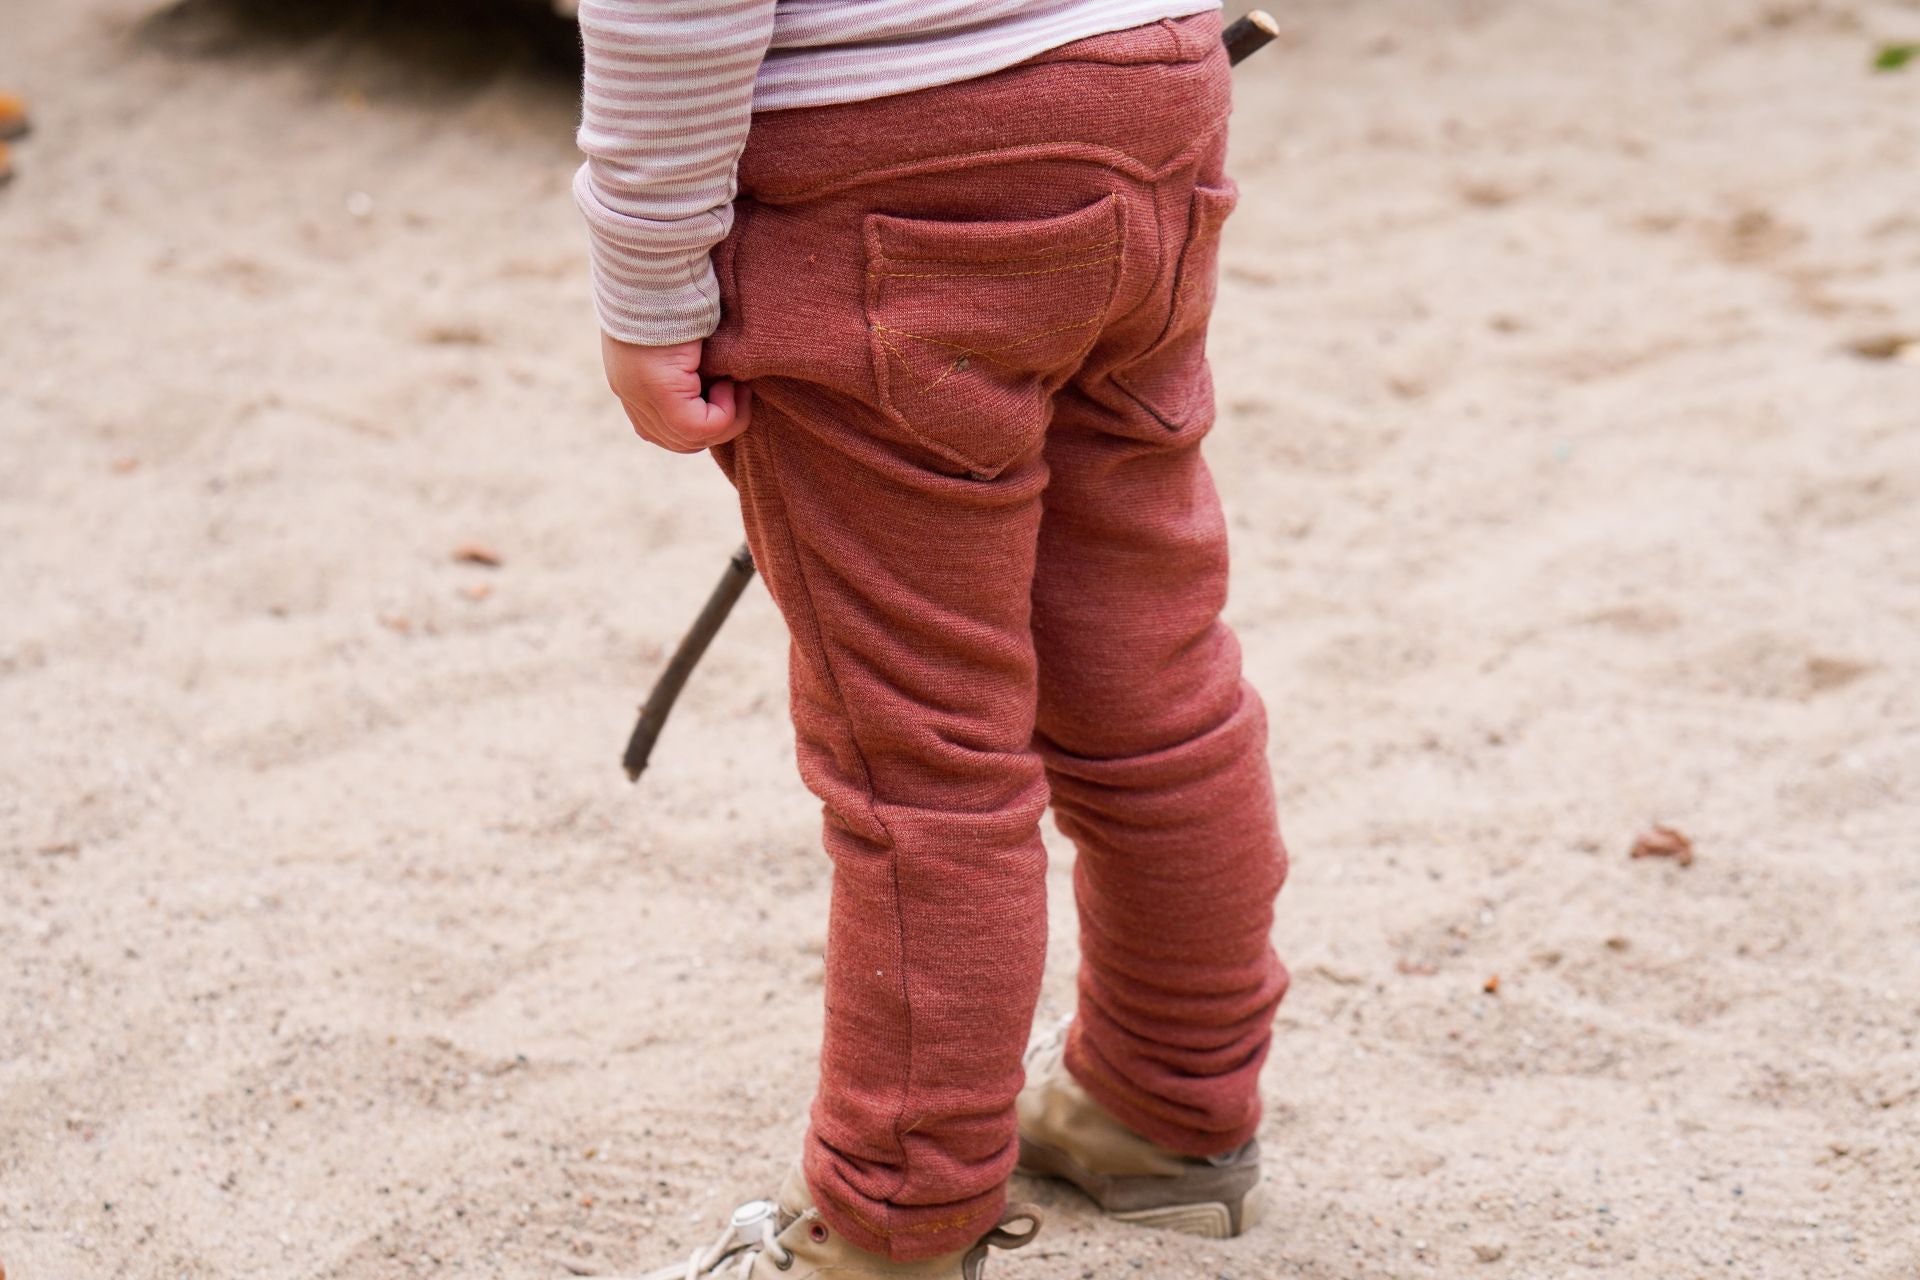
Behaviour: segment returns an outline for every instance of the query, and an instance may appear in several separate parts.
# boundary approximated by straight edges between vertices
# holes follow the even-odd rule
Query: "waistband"
[[[740,194],[774,204],[799,202],[907,172],[958,170],[991,157],[1038,160],[1053,156],[1103,164],[1142,178],[1179,161],[1201,138],[1223,126],[1230,106],[1232,76],[1222,41],[1222,15],[1218,9],[1077,39],[987,75],[910,92],[846,103],[786,109],[756,116],[738,167]]]
[[[1120,66],[1165,63],[1175,64],[1201,61],[1222,47],[1222,11],[1215,9],[1179,18],[1162,19],[1131,28],[1084,37],[1034,55],[1008,69],[1060,62],[1089,62]]]

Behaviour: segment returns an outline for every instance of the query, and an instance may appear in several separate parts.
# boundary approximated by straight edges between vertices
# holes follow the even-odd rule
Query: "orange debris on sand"
[[[1635,859],[1651,857],[1669,857],[1674,859],[1683,867],[1690,866],[1694,859],[1693,843],[1684,833],[1666,825],[1657,825],[1638,835],[1631,849],[1631,857]]]

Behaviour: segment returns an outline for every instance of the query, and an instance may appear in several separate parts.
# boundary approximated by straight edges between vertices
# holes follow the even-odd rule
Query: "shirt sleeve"
[[[573,192],[588,224],[595,300],[602,328],[616,339],[644,345],[668,345],[705,337],[718,326],[721,306],[709,251],[731,228],[737,164],[748,133],[755,78],[772,38],[775,0],[582,0],[578,15],[584,50],[583,107],[577,143],[587,159],[576,175]]]

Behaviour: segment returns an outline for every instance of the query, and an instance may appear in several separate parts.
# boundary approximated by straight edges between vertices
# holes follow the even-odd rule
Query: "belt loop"
[[[1162,18],[1154,24],[1161,28],[1170,46],[1165,60],[1172,63],[1196,62],[1203,60],[1216,49],[1218,42],[1217,30],[1210,30],[1205,20],[1208,14],[1204,12],[1178,19]]]
[[[1168,62],[1177,62],[1186,60],[1185,56],[1187,52],[1180,27],[1172,18],[1161,18],[1155,23],[1168,47],[1161,60]]]

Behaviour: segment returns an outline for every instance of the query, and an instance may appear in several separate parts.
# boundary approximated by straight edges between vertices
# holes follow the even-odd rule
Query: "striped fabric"
[[[704,337],[717,328],[720,304],[709,251],[731,228],[736,166],[754,112],[861,100],[970,79],[1079,38],[1219,8],[1221,0],[582,0],[578,14],[585,50],[583,117],[577,140],[587,159],[574,180],[575,195],[589,226],[596,303],[603,329],[621,341],[664,346]]]

